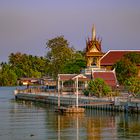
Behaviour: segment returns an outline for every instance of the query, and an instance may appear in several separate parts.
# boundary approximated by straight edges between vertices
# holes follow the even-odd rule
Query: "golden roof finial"
[[[94,41],[96,36],[96,33],[94,24],[93,23],[92,32],[92,41]]]

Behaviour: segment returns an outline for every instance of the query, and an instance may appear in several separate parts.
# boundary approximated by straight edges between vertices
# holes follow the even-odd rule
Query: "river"
[[[35,103],[22,101],[15,101],[13,91],[17,87],[0,87],[0,140],[120,140],[140,140],[140,116],[136,114],[118,113],[109,112],[101,111],[86,109],[85,114],[67,114],[63,115],[57,114],[54,110],[54,106]]]

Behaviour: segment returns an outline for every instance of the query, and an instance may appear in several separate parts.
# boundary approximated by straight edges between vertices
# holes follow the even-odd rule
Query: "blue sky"
[[[85,47],[85,40],[89,37],[91,37],[91,29],[93,24],[95,24],[96,30],[96,35],[102,37],[102,48],[104,52],[115,49],[121,50],[132,49],[139,49],[140,47],[140,0],[0,0],[0,62],[7,61],[10,53],[20,52],[40,56],[45,56],[47,50],[45,45],[46,41],[60,35],[64,35],[65,39],[67,39],[70,44],[70,46],[74,46],[77,50],[83,50]]]

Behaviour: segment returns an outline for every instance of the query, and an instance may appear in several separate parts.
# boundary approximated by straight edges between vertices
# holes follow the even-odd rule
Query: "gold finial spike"
[[[93,23],[92,32],[92,39],[94,42],[96,35],[96,33],[94,24]]]

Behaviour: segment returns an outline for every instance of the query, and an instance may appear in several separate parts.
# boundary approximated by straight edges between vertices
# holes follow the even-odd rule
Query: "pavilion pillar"
[[[60,78],[58,74],[58,108],[60,108]]]
[[[63,91],[63,87],[64,89],[63,85],[63,81],[61,81],[61,94]]]
[[[76,106],[78,109],[78,76],[76,79]]]

